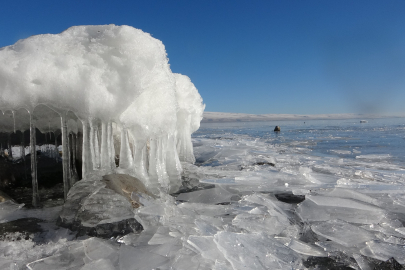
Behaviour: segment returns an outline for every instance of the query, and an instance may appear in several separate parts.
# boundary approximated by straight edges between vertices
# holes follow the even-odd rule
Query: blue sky
[[[129,1],[60,1],[50,0],[24,1],[16,0],[10,1],[0,0],[0,47],[13,44],[18,40],[32,35],[48,33],[59,33],[73,25],[104,24],[129,25],[150,33],[165,44],[172,70],[189,76],[198,89],[206,104],[206,111],[251,113],[258,114],[272,113],[310,114],[333,113],[405,113],[405,1],[356,1],[352,0],[330,1],[299,1],[281,0],[273,1],[205,0],[171,1],[167,0]]]

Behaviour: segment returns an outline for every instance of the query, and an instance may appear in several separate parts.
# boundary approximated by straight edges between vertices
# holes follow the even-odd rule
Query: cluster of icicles
[[[30,130],[30,149],[34,149],[36,144],[35,129],[39,129],[43,133],[53,133],[62,137],[63,176],[65,197],[77,178],[74,161],[82,159],[82,178],[92,174],[103,174],[114,172],[131,174],[143,181],[153,192],[174,192],[181,186],[181,161],[194,162],[191,134],[199,128],[204,108],[201,97],[194,85],[187,76],[171,72],[163,43],[140,30],[129,26],[104,25],[106,26],[80,26],[72,27],[57,35],[40,35],[21,40],[15,44],[0,49],[0,111],[0,132],[12,132]],[[31,161],[33,193],[33,205],[39,204],[36,160],[36,151],[31,151]],[[119,157],[119,166],[116,168],[116,157]]]
[[[33,192],[33,205],[38,205],[40,199],[38,193],[37,162],[37,151],[31,151],[31,149],[38,149],[35,129],[39,129],[43,134],[52,134],[55,141],[55,149],[50,153],[54,158],[59,158],[57,138],[61,134],[62,142],[62,156],[64,191],[65,199],[69,190],[79,178],[76,169],[76,160],[82,160],[82,174],[83,178],[92,174],[124,173],[132,175],[143,181],[149,189],[155,193],[162,191],[169,193],[177,191],[181,185],[181,175],[182,169],[181,162],[195,162],[194,158],[190,130],[186,128],[179,132],[145,140],[139,140],[123,125],[112,121],[104,122],[97,119],[80,119],[72,112],[57,112],[50,107],[40,104],[31,112],[23,108],[15,111],[1,111],[0,116],[0,131],[10,134],[21,130],[21,141],[20,148],[21,158],[25,158],[24,131],[30,129],[31,172]],[[12,158],[11,143],[9,142],[7,151]]]

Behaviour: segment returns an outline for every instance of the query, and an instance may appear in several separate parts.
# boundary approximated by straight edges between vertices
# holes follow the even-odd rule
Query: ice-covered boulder
[[[146,197],[153,200],[154,196],[148,191],[141,181],[128,175],[113,174],[102,177],[96,177],[80,181],[75,184],[70,191],[59,217],[58,222],[61,226],[67,227],[73,230],[78,231],[79,235],[88,235],[108,238],[133,232],[137,232],[143,229],[142,225],[135,219],[134,210],[142,204],[142,198]]]

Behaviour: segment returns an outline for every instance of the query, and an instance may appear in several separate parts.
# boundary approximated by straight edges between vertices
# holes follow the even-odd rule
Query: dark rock
[[[384,262],[382,261],[375,264],[374,270],[404,270],[405,268],[405,267],[400,264],[393,258],[390,259]]]
[[[257,162],[253,164],[253,166],[258,165],[259,166],[266,165],[273,166],[274,168],[275,164],[274,163],[268,162]]]
[[[16,241],[24,239],[27,240],[29,239],[31,234],[39,233],[43,231],[39,223],[44,222],[43,220],[35,218],[24,218],[4,223],[0,223],[0,241]],[[13,233],[18,233],[18,235],[14,235]]]
[[[304,266],[309,269],[330,270],[352,270],[354,269],[348,266],[347,266],[340,262],[329,257],[317,257],[309,256],[303,263]]]
[[[279,201],[292,204],[297,204],[302,202],[305,200],[305,196],[303,195],[295,195],[291,193],[282,193],[278,194],[275,194],[275,196]]]
[[[279,126],[276,126],[274,129],[275,132],[280,132],[281,130]]]

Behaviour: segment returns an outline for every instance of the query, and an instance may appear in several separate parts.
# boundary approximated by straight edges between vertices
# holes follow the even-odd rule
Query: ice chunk
[[[116,269],[108,259],[98,259],[100,260],[93,261],[79,269],[82,270],[96,270],[94,269],[101,270],[116,270]]]
[[[219,249],[225,257],[232,265],[234,269],[290,269],[296,267],[299,263],[299,256],[294,251],[272,238],[264,234],[246,234],[227,232],[221,232],[213,237]]]
[[[213,236],[189,236],[187,242],[191,245],[197,250],[199,251],[204,258],[214,261],[219,260],[224,261],[225,259],[222,254],[218,249],[216,244],[215,244],[213,240]]]
[[[348,189],[340,188],[336,187],[336,188],[327,194],[327,196],[343,198],[352,199],[375,205],[381,205],[381,203],[376,199],[369,196],[353,190],[352,189]]]
[[[353,254],[353,258],[355,259],[361,270],[373,270],[373,269],[367,261],[362,255],[357,254]]]
[[[326,257],[327,255],[326,253],[317,247],[313,246],[309,244],[295,239],[291,239],[286,245],[287,246],[298,253],[303,254],[309,256],[322,257]]]
[[[182,242],[180,239],[176,238],[171,238],[171,239],[160,245],[150,250],[152,252],[159,255],[171,258],[175,257],[180,249],[183,247]]]
[[[311,228],[314,232],[322,236],[338,243],[346,247],[356,246],[360,244],[370,240],[375,239],[375,236],[371,233],[359,227],[350,224],[346,222],[336,220],[332,220],[318,224],[312,225]]]
[[[84,265],[84,261],[85,255],[84,246],[80,245],[75,247],[63,250],[62,252],[53,256],[38,260],[27,264],[27,268],[31,270],[53,270],[80,269]]]
[[[263,231],[269,234],[278,234],[285,229],[285,224],[280,223],[277,217],[271,216],[269,214],[265,215],[251,214],[246,213],[244,214],[240,214],[235,217],[232,222],[232,225],[242,228],[250,232],[259,232]]]
[[[352,208],[361,210],[372,211],[376,211],[383,212],[381,208],[367,204],[351,199],[342,198],[338,197],[318,196],[314,196],[310,195],[305,197],[320,206],[342,207],[347,208]]]
[[[217,186],[217,187],[209,189],[201,190],[187,193],[183,193],[179,195],[176,199],[182,201],[186,201],[194,203],[198,203],[215,204],[219,203],[230,202],[232,201],[232,197],[234,194],[228,191],[220,186]]]
[[[381,242],[379,241],[369,241],[371,242],[367,242],[367,246],[359,251],[364,255],[366,256],[385,261],[388,260],[393,257],[396,260],[401,264],[405,264],[405,246]]]
[[[297,207],[297,213],[303,221],[325,221],[333,219],[340,219],[349,222],[367,224],[372,224],[377,223],[384,218],[384,211],[374,206],[359,202],[355,202],[354,200],[330,197],[320,196],[318,197],[322,197],[319,201],[317,196],[307,196],[307,199]],[[340,206],[339,201],[344,204]],[[351,204],[352,200],[353,204]],[[346,206],[348,207],[341,207]]]
[[[174,238],[169,235],[170,229],[171,228],[165,227],[159,227],[156,232],[153,236],[149,241],[148,244],[150,245],[154,245],[163,244],[173,239]]]
[[[163,265],[170,260],[166,257],[156,254],[150,252],[141,247],[133,247],[125,245],[122,245],[119,251],[119,264],[120,270],[136,269],[141,270],[145,270],[154,269],[159,267]]]
[[[215,226],[208,222],[204,220],[198,219],[196,219],[194,223],[195,223],[196,226],[201,234],[202,235],[208,236],[212,236],[216,234],[220,229],[216,226]]]
[[[107,242],[97,238],[91,238],[84,241],[83,244],[86,257],[91,261],[95,261],[101,259],[105,259],[113,263],[117,260],[118,250],[118,248],[113,246]]]

